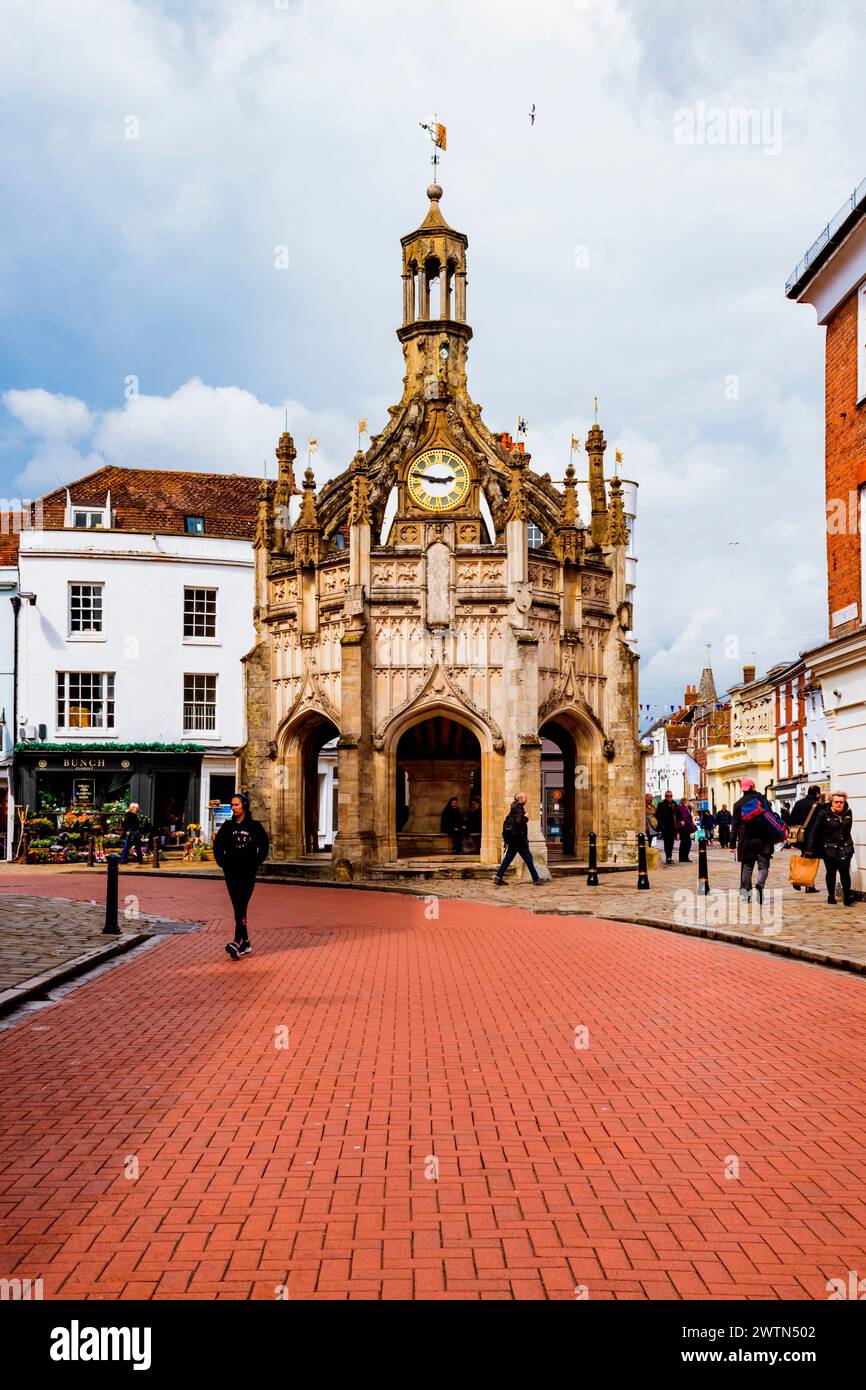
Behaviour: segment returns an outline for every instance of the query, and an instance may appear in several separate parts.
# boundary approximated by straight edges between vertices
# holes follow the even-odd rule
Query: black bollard
[[[698,840],[698,895],[709,895],[710,889],[708,874],[707,843],[705,837]]]
[[[597,861],[596,832],[589,832],[589,867],[587,879],[587,886],[598,886],[599,880],[597,870]]]
[[[118,889],[119,857],[115,854],[108,854],[107,860],[106,913],[103,934],[122,934],[117,920],[118,908]]]
[[[648,872],[646,848],[646,838],[645,833],[639,832],[637,837],[638,849],[638,879],[637,886],[638,890],[648,890],[650,887]]]
[[[95,865],[95,838],[92,833],[91,833],[88,839],[88,863],[91,868]]]
[[[160,838],[157,834],[152,837],[152,868],[158,868],[160,863]]]

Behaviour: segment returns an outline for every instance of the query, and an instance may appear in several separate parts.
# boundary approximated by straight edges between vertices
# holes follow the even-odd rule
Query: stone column
[[[335,876],[350,876],[377,859],[377,844],[373,824],[372,740],[370,726],[370,713],[372,709],[372,665],[367,647],[367,628],[365,623],[359,623],[344,633],[341,642],[341,731],[338,742],[339,812],[339,828],[334,840],[332,863]]]
[[[404,325],[411,324],[414,320],[414,277],[411,271],[406,270],[403,275],[403,319]]]
[[[465,270],[458,268],[455,272],[454,282],[455,300],[454,318],[461,323],[466,321],[466,287],[467,279]]]
[[[440,300],[439,315],[440,319],[450,319],[450,303],[449,272],[447,258],[440,263],[440,273],[439,277],[440,285]]]

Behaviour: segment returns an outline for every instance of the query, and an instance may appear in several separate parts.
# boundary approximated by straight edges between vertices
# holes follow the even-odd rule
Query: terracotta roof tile
[[[203,516],[207,535],[251,540],[255,533],[260,479],[254,476],[124,468],[109,465],[67,485],[74,505],[103,506],[109,490],[117,530],[186,534],[185,516]],[[66,487],[60,487],[42,498],[44,522],[46,529],[63,529],[66,503]]]

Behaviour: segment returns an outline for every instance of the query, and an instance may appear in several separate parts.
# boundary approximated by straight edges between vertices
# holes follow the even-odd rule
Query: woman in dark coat
[[[825,867],[828,902],[834,905],[837,901],[835,893],[837,873],[842,887],[844,905],[851,905],[854,900],[851,889],[850,865],[854,852],[852,834],[853,816],[844,793],[832,793],[829,803],[820,805],[807,826],[803,846],[803,856],[808,857],[819,857],[823,860]]]
[[[440,828],[441,832],[450,836],[452,840],[453,853],[459,855],[462,850],[462,846],[464,827],[464,817],[459,805],[458,797],[452,797],[443,809],[440,820]]]

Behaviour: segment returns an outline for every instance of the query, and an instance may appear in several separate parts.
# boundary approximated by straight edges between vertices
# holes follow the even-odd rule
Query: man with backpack
[[[515,857],[519,855],[527,866],[534,886],[542,881],[534,863],[528,841],[529,820],[525,810],[527,798],[525,793],[520,792],[515,795],[509,812],[504,821],[502,833],[506,851],[497,871],[493,881],[496,886],[503,886],[505,873]]]
[[[754,781],[745,777],[740,783],[743,794],[734,804],[731,827],[731,848],[741,865],[740,894],[747,902],[751,897],[753,873],[757,865],[755,888],[758,903],[763,904],[763,893],[776,843],[785,840],[785,827],[774,814],[765,796],[757,792]]]

